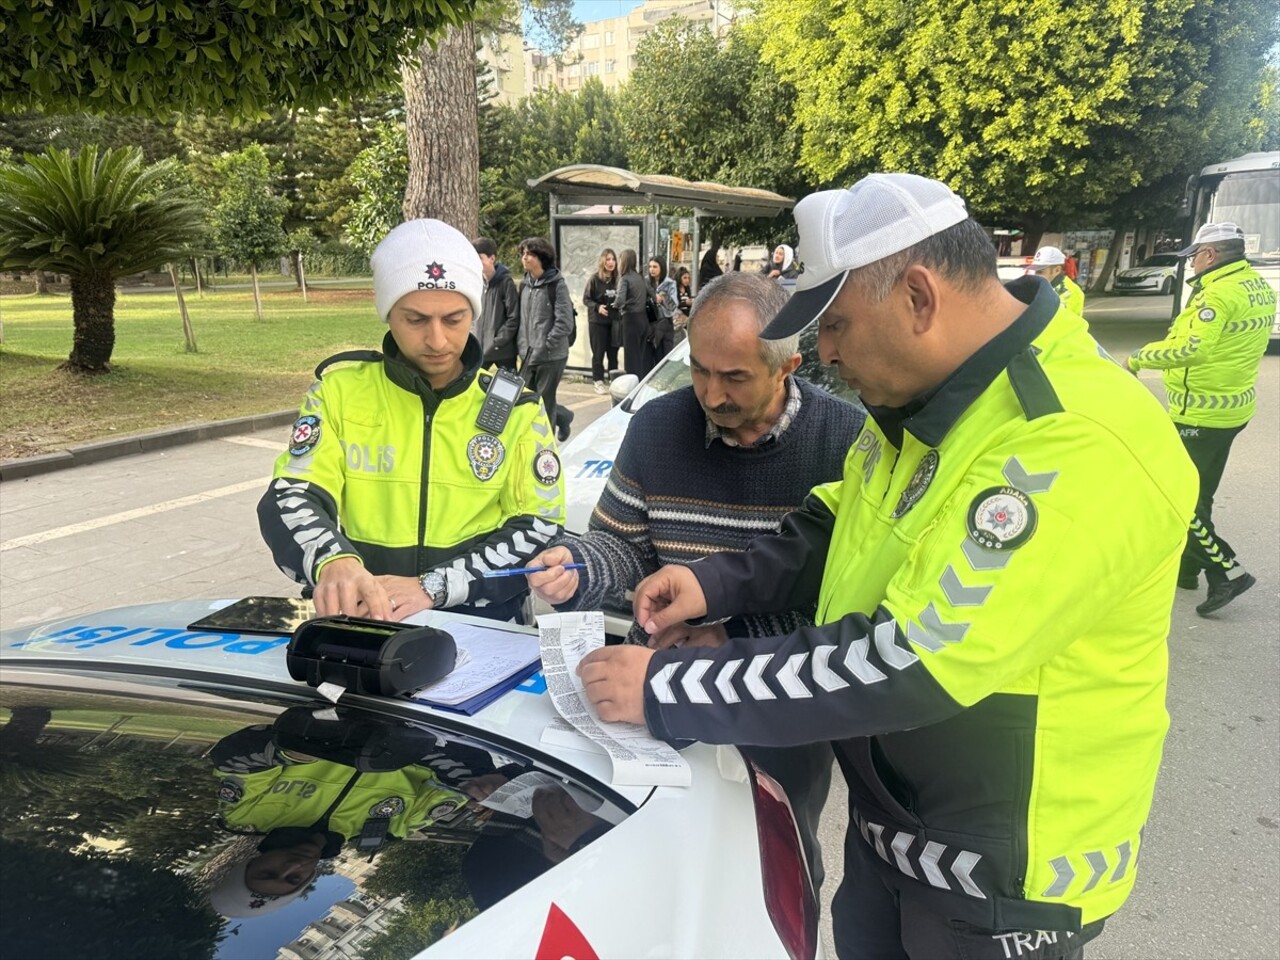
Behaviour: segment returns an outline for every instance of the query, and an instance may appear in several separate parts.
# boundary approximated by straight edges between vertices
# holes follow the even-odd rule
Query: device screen
[[[282,636],[291,636],[297,627],[306,621],[317,617],[312,601],[299,598],[258,596],[243,598],[188,625],[187,630],[210,632],[247,633]]]
[[[520,389],[520,384],[508,379],[498,377],[494,379],[491,388],[492,395],[499,399],[509,403],[514,402],[519,395]]]

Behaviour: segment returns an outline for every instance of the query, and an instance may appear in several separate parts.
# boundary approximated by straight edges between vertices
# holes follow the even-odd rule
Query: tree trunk
[[[409,169],[403,212],[405,219],[432,217],[448,222],[469,237],[477,236],[479,225],[479,163],[474,29],[470,22],[462,27],[450,26],[434,50],[426,43],[405,64],[402,70]]]
[[[262,321],[263,317],[258,275],[256,263],[251,263],[251,275],[252,275],[256,320]]]
[[[308,296],[303,259],[303,255],[300,251],[295,253],[295,264],[298,283],[302,296],[303,303],[308,303]]]
[[[1124,226],[1116,226],[1114,230],[1103,266],[1096,277],[1091,277],[1088,289],[1090,293],[1101,293],[1105,291],[1118,262],[1125,231]]]
[[[113,311],[115,299],[114,278],[110,273],[73,274],[70,282],[74,329],[72,350],[68,359],[59,368],[78,373],[102,373],[108,371],[115,340]]]
[[[184,350],[189,353],[196,353],[198,350],[185,301],[182,293],[176,268],[171,262],[168,267],[178,303],[184,336]]]
[[[199,297],[203,298],[203,292],[202,281],[199,263],[199,258],[195,257],[191,257],[190,262],[192,269],[197,293]]]

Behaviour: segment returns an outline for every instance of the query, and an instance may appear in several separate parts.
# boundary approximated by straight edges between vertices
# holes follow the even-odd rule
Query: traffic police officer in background
[[[1192,292],[1185,309],[1176,316],[1165,339],[1145,345],[1127,359],[1129,370],[1161,369],[1168,399],[1169,413],[1200,476],[1200,493],[1183,557],[1178,583],[1183,589],[1197,589],[1200,570],[1205,572],[1209,590],[1206,599],[1195,609],[1203,617],[1219,609],[1256,584],[1255,578],[1240,565],[1232,548],[1218,534],[1212,520],[1212,506],[1234,438],[1244,429],[1256,411],[1256,379],[1276,315],[1276,293],[1246,261],[1243,234],[1236,224],[1228,222],[1201,226],[1190,246],[1179,252],[1193,272]]]
[[[1083,291],[1073,279],[1067,275],[1066,268],[1067,257],[1061,249],[1053,246],[1045,246],[1037,250],[1029,267],[1029,271],[1042,277],[1049,282],[1067,309],[1083,317],[1085,298]]]
[[[1076,958],[1133,887],[1166,730],[1167,634],[1179,559],[1196,494],[1196,475],[1155,397],[1099,351],[1084,322],[1036,277],[1000,285],[992,243],[945,184],[906,174],[875,174],[843,190],[811,194],[795,207],[803,268],[794,295],[763,336],[783,338],[819,318],[819,352],[861,394],[871,416],[845,464],[843,481],[817,488],[775,535],[760,536],[746,550],[661,569],[636,588],[636,619],[653,636],[681,621],[760,613],[817,601],[816,625],[780,638],[735,638],[716,649],[603,648],[583,659],[579,672],[603,719],[642,722],[663,739],[782,746],[831,739],[850,789],[844,880],[832,904],[837,953],[849,957]]]
[[[522,566],[560,532],[564,513],[560,462],[539,396],[498,375],[479,374],[482,352],[470,330],[481,309],[483,278],[480,258],[465,235],[439,220],[420,219],[400,224],[381,242],[371,257],[376,308],[388,328],[381,350],[341,353],[322,362],[295,424],[288,449],[276,461],[273,481],[257,507],[261,531],[283,573],[313,588],[317,613],[401,619],[424,608],[448,608],[501,620],[516,616],[527,591],[524,577],[484,578],[487,571]],[[334,362],[356,361],[325,372]]]

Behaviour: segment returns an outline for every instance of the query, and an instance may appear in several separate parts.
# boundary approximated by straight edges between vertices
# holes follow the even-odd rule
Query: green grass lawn
[[[56,370],[70,352],[72,333],[71,305],[68,295],[0,297],[4,337],[0,350],[0,459],[54,451],[76,443],[89,442],[160,428],[265,413],[298,406],[318,361],[339,350],[378,347],[386,328],[376,317],[370,289],[316,289],[304,305],[297,291],[263,291],[264,321],[255,320],[251,290],[186,296],[199,353],[184,353],[180,316],[172,291],[119,295],[115,311],[116,343],[110,373],[91,378]]]

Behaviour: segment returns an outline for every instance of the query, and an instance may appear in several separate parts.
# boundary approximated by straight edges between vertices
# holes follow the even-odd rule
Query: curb
[[[122,457],[240,433],[248,433],[292,423],[298,416],[296,408],[270,413],[173,428],[71,447],[64,451],[0,461],[0,482],[30,477],[66,468],[91,464]]]

